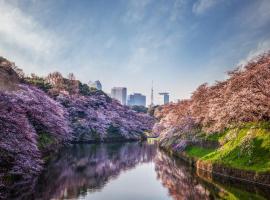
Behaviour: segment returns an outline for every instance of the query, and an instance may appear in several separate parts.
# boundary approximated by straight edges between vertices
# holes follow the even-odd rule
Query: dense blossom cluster
[[[141,113],[137,113],[125,106],[122,106],[117,100],[113,100],[103,93],[97,92],[89,96],[78,95],[76,96],[64,95],[60,95],[57,97],[57,101],[61,102],[66,108],[69,113],[70,120],[74,135],[74,139],[78,141],[84,141],[97,139],[98,140],[102,140],[105,138],[113,138],[122,137],[128,139],[140,139],[144,131],[150,131],[152,127],[154,122],[153,118],[145,114]]]
[[[161,138],[165,139],[188,131],[189,133],[196,132],[199,128],[203,131],[209,133],[217,132],[245,122],[268,121],[270,117],[270,53],[261,56],[250,62],[245,66],[228,73],[228,79],[224,81],[218,82],[215,85],[211,86],[204,84],[198,87],[189,100],[185,100],[175,104],[169,104],[157,109],[155,112],[155,116],[159,118],[160,122],[154,126],[154,131],[161,133]]]
[[[176,104],[170,104],[160,107],[155,110],[155,116],[158,118],[159,122],[154,125],[153,130],[156,135],[160,134],[160,145],[164,147],[168,145],[177,150],[182,150],[186,147],[189,140],[192,140],[198,129],[198,125],[196,124],[195,120],[191,114],[191,100],[183,100]]]
[[[1,151],[0,160],[0,182],[4,182],[5,187],[9,184],[9,177],[18,177],[16,182],[19,188],[20,181],[25,182],[33,183],[32,179],[34,175],[40,172],[42,164],[41,154],[38,146],[38,142],[40,135],[45,134],[54,139],[52,144],[59,144],[71,138],[71,134],[66,117],[67,113],[60,104],[51,99],[42,91],[33,87],[25,85],[19,85],[17,91],[0,91],[0,153]],[[44,146],[44,150],[48,150],[48,148],[56,148],[48,145],[49,146]]]
[[[101,91],[91,91],[86,84],[83,84],[76,80],[73,74],[70,74],[68,79],[64,79],[59,73],[54,73],[50,75],[45,79],[32,74],[31,77],[20,77],[14,70],[11,63],[5,59],[0,57],[0,146],[0,194],[12,182],[9,177],[16,177],[17,182],[20,186],[19,179],[23,181],[29,180],[42,169],[42,154],[57,149],[63,144],[72,140],[82,141],[95,140],[101,140],[113,138],[132,139],[139,139],[144,135],[144,131],[151,130],[154,122],[153,118],[145,114],[136,112],[112,99]],[[34,183],[33,179],[29,182]]]
[[[45,81],[51,84],[52,88],[47,91],[50,95],[54,96],[55,100],[64,105],[69,114],[69,120],[75,137],[74,140],[79,141],[102,140],[110,138],[139,139],[143,136],[144,131],[151,131],[154,122],[153,118],[145,114],[136,112],[125,106],[123,106],[117,101],[110,98],[103,91],[94,90],[81,82],[76,80],[74,74],[69,74],[68,78],[64,78],[58,71],[50,74],[46,77]]]

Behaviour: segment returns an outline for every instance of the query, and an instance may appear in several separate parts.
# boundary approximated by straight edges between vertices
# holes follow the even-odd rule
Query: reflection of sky
[[[131,170],[124,172],[115,180],[111,180],[109,184],[108,184],[99,192],[89,194],[85,197],[80,197],[80,199],[103,200],[136,200],[140,199],[159,200],[169,199],[167,189],[163,187],[161,183],[156,179],[156,173],[154,167],[155,167],[153,162],[149,163],[139,164],[137,167]]]

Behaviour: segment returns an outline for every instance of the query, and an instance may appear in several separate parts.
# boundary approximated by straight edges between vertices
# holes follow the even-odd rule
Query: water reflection
[[[191,168],[184,164],[182,165],[176,161],[178,160],[173,159],[163,152],[159,151],[155,159],[156,167],[155,168],[158,178],[166,188],[168,188],[170,196],[174,199],[202,199],[200,200],[207,199],[213,199],[212,195],[205,185],[201,184],[197,178],[195,178]]]
[[[193,200],[201,199],[199,200],[210,199],[240,199],[238,200],[246,199],[250,200],[261,199],[270,199],[270,188],[240,181],[233,179],[228,179],[222,176],[214,176],[210,173],[205,171],[200,170],[196,170],[189,165],[185,162],[178,159],[173,158],[164,152],[158,151],[154,162],[156,166],[155,168],[158,178],[166,188],[168,188],[171,197],[176,200],[185,199],[190,200],[195,199]]]
[[[269,189],[231,180],[226,180],[223,178],[213,177],[205,172],[196,171],[188,165],[158,149],[155,144],[141,143],[126,143],[123,144],[76,145],[66,148],[50,159],[42,175],[38,178],[38,182],[35,187],[29,184],[30,189],[24,191],[28,191],[17,196],[18,199],[40,199],[44,200],[55,199],[112,199],[112,193],[118,199],[172,199],[179,200],[186,199],[190,200],[219,199],[266,199],[270,197],[270,193]],[[138,187],[138,180],[143,180],[142,186]],[[119,191],[125,195],[120,197]],[[117,192],[115,185],[119,186]]]
[[[56,157],[50,161],[45,172],[40,179],[40,183],[37,189],[35,199],[56,199],[71,198],[73,199],[79,196],[83,196],[87,194],[87,192],[93,192],[101,190],[109,181],[116,178],[122,172],[134,168],[137,164],[149,162],[155,157],[156,151],[155,145],[149,145],[145,143],[127,143],[125,144],[112,144],[90,145],[76,145],[71,148],[65,149]]]

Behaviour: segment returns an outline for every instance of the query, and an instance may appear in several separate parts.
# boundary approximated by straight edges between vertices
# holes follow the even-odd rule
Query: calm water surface
[[[148,200],[185,199],[265,199],[270,198],[270,192],[269,188],[227,180],[223,178],[214,178],[209,175],[202,172],[196,172],[191,168],[181,161],[171,157],[157,148],[155,144],[143,143],[126,143],[124,144],[100,144],[96,145],[92,144],[75,145],[71,147],[63,149],[59,154],[50,159],[44,172],[38,179],[38,182],[33,195],[34,199],[64,199],[121,200],[150,199]]]

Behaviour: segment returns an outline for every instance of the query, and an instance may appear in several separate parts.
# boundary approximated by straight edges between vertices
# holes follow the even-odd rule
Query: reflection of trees
[[[191,170],[185,165],[178,165],[175,160],[170,157],[162,152],[158,152],[155,158],[155,168],[157,175],[158,179],[160,179],[163,185],[169,190],[169,194],[176,200],[189,199],[187,200],[194,199],[201,199],[199,200],[207,199],[211,199],[210,191],[203,186],[205,185],[200,184],[196,178],[192,175]]]
[[[260,200],[265,199],[269,199],[270,189],[269,187],[263,185],[259,185],[251,182],[244,182],[237,179],[232,179],[228,177],[224,176],[213,175],[211,172],[206,171],[198,169],[196,169],[196,173],[200,178],[204,180],[206,184],[214,186],[216,191],[219,191],[219,193],[223,193],[224,195],[228,196],[232,199],[249,199],[256,200],[256,199]]]
[[[40,183],[37,187],[35,193],[36,193],[35,198],[46,199],[61,199],[66,197],[71,198],[86,194],[86,192],[100,190],[104,187],[107,182],[116,177],[123,171],[127,170],[134,167],[140,163],[149,162],[154,158],[156,151],[155,146],[143,143],[128,143],[126,144],[112,144],[90,145],[77,145],[65,150],[61,152],[49,162],[45,172],[40,179]]]
[[[171,197],[176,200],[185,199],[198,199],[202,200],[209,199],[221,199],[224,197],[233,197],[240,199],[251,195],[251,191],[245,192],[246,188],[239,188],[240,183],[237,185],[211,179],[207,179],[203,173],[198,174],[204,178],[198,177],[194,171],[184,163],[182,163],[163,152],[157,151],[154,144],[140,143],[126,143],[123,144],[77,145],[64,149],[52,158],[49,161],[41,177],[39,177],[38,183],[35,187],[35,181],[31,184],[23,184],[17,194],[20,199],[40,199],[44,200],[51,199],[75,199],[79,196],[83,196],[89,193],[101,190],[110,181],[118,177],[121,172],[132,168],[141,163],[145,163],[154,160],[155,164],[155,169],[158,179],[162,182],[163,186],[167,188]],[[256,199],[257,196],[252,195],[252,199]],[[257,189],[252,193],[258,193]],[[263,196],[267,197],[267,192]]]
[[[205,171],[198,170],[194,171],[195,169],[182,162],[171,157],[162,152],[158,151],[156,156],[154,160],[156,165],[155,169],[157,174],[158,179],[160,179],[164,187],[168,188],[170,194],[175,200],[186,199],[190,200],[194,200],[201,199],[199,200],[212,199],[269,199],[269,188],[251,184],[252,183],[246,183],[232,179],[226,179],[221,176],[212,176],[212,174]]]

